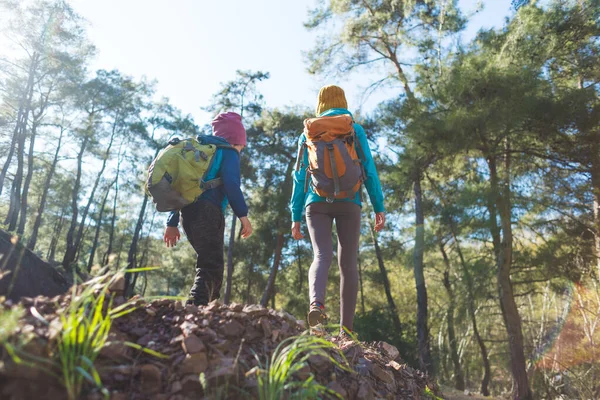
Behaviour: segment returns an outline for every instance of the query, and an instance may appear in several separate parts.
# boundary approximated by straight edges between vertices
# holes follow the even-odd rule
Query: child
[[[307,138],[304,132],[299,139],[299,157],[297,165],[303,166],[293,173],[294,185],[290,206],[292,214],[292,237],[297,240],[304,237],[299,229],[303,209],[306,209],[306,220],[312,243],[314,258],[309,271],[309,287],[310,305],[308,320],[312,330],[325,321],[325,293],[329,267],[333,258],[332,225],[335,220],[338,239],[338,261],[340,272],[340,335],[342,339],[347,338],[346,330],[352,332],[358,289],[357,252],[359,243],[362,205],[359,190],[353,198],[337,199],[327,199],[316,194],[312,184],[306,184],[306,169],[309,164],[308,153],[302,150]],[[354,132],[361,150],[358,152],[366,174],[364,183],[375,211],[376,219],[375,230],[380,231],[385,223],[383,196],[378,176],[364,130],[360,125],[353,123]],[[316,113],[317,117],[331,117],[341,115],[353,115],[348,111],[344,91],[338,86],[330,85],[320,89]]]
[[[240,219],[242,226],[241,236],[245,239],[252,235],[252,225],[247,217],[248,209],[240,187],[240,151],[246,146],[246,132],[239,114],[227,111],[216,116],[212,123],[213,135],[206,138],[208,143],[229,143],[233,148],[219,148],[215,154],[213,163],[206,175],[205,181],[222,178],[222,185],[207,190],[193,203],[169,215],[164,235],[164,241],[167,247],[174,247],[180,238],[178,226],[181,212],[183,230],[197,255],[195,280],[190,292],[187,304],[206,305],[211,301],[220,297],[224,271],[224,212],[228,202],[236,216]]]

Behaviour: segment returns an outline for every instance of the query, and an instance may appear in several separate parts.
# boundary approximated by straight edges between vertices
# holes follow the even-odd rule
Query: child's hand
[[[244,240],[245,239],[251,236],[252,232],[252,226],[248,218],[246,217],[241,217],[240,219],[241,225],[242,223],[241,236]]]
[[[163,239],[166,246],[167,247],[175,247],[176,243],[180,240],[180,233],[178,227],[171,227],[167,226],[164,233]]]
[[[304,236],[301,232],[300,227],[300,222],[293,222],[292,225],[292,237],[296,240],[298,240],[304,238]]]

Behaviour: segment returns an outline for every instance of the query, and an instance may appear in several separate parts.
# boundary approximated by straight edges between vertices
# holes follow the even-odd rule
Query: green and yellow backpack
[[[233,148],[225,140],[212,136],[200,135],[196,138],[179,139],[175,138],[170,141],[167,147],[160,151],[149,167],[145,188],[147,194],[151,196],[157,211],[162,212],[178,210],[196,200],[205,191],[219,186],[223,183],[220,177],[207,181],[205,179],[213,164],[216,152],[220,148]]]

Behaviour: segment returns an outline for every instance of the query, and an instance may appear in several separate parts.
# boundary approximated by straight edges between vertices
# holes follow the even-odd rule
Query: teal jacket
[[[371,202],[376,213],[385,211],[382,191],[378,175],[364,129],[358,124],[354,122],[354,127],[357,138],[364,153],[365,160],[363,160],[366,176],[365,186]],[[290,207],[293,222],[299,222],[301,221],[304,208],[310,204],[316,202],[324,202],[326,199],[314,193],[310,184],[306,193],[304,190],[306,177],[306,167],[308,164],[308,154],[304,150],[303,155],[304,159],[299,170],[292,173],[293,181],[293,189]],[[346,108],[332,108],[322,113],[319,117],[346,114],[353,116]],[[335,200],[335,202],[351,201],[362,207],[360,192],[358,192],[353,200],[347,199],[343,199]],[[306,140],[304,132],[300,137],[298,143],[298,149],[302,147]]]

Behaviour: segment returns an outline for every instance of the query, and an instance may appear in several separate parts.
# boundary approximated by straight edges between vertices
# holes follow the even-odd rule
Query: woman
[[[344,91],[339,86],[329,85],[320,89],[316,113],[317,118],[305,121],[305,131],[301,134],[298,144],[299,149],[296,170],[293,174],[294,186],[290,206],[292,214],[292,237],[297,240],[304,237],[299,227],[304,208],[309,235],[312,243],[314,258],[309,271],[309,284],[310,306],[308,319],[312,331],[326,320],[325,307],[325,292],[329,267],[333,258],[332,225],[335,220],[338,239],[338,263],[340,270],[340,337],[347,337],[346,332],[352,332],[358,289],[358,277],[357,262],[362,206],[359,186],[355,194],[342,199],[338,194],[341,177],[336,179],[336,196],[321,197],[316,191],[322,192],[322,184],[317,184],[319,171],[314,164],[317,155],[311,155],[307,140],[312,143],[310,126],[320,124],[325,119],[346,116],[345,120],[350,122],[348,130],[354,130],[355,135],[350,141],[345,137],[342,143],[352,143],[364,169],[363,180],[376,215],[375,231],[379,232],[384,227],[385,221],[383,195],[376,169],[364,130],[360,125],[353,122],[352,115],[348,110]],[[340,168],[332,166],[334,172]],[[315,137],[324,133],[320,132]]]
[[[252,226],[248,218],[248,208],[240,187],[240,152],[246,145],[246,132],[239,115],[232,112],[218,114],[212,122],[213,136],[205,136],[204,140],[212,144],[227,144],[231,147],[219,147],[214,157],[212,165],[205,176],[207,181],[221,177],[222,184],[207,190],[193,203],[181,209],[182,225],[188,239],[197,254],[195,279],[186,304],[206,305],[211,301],[219,298],[224,274],[224,259],[223,255],[224,239],[224,212],[228,203],[242,224],[241,234],[244,239],[252,235]],[[163,238],[167,247],[174,247],[180,238],[179,226],[180,212],[172,212],[169,216]]]

